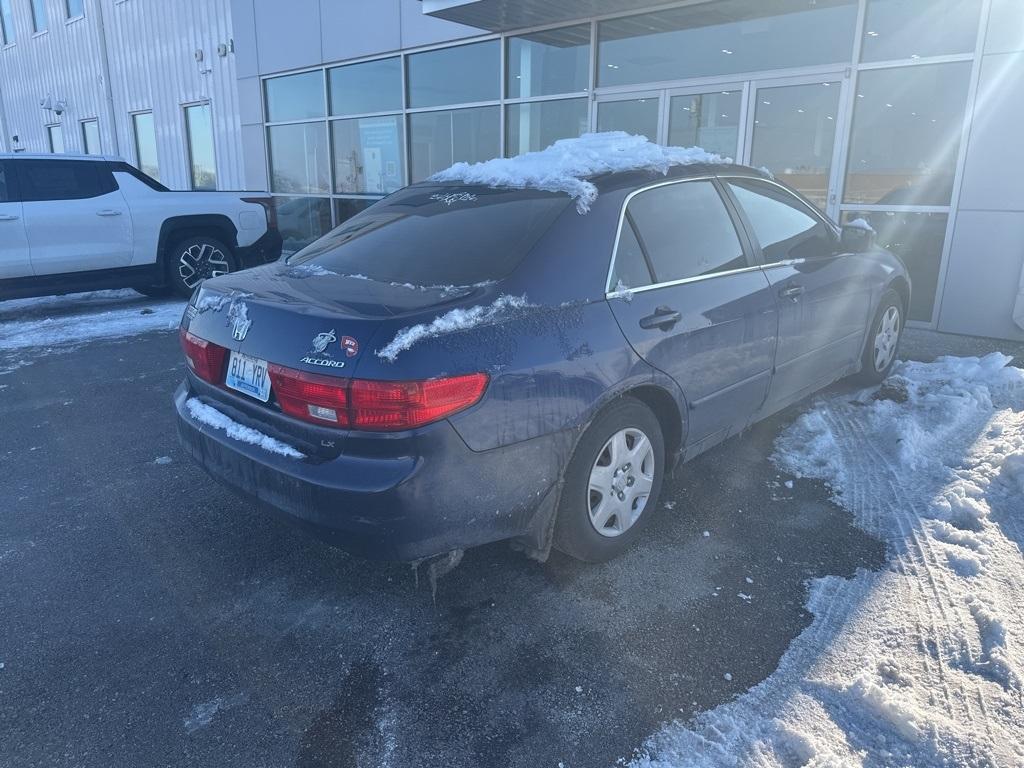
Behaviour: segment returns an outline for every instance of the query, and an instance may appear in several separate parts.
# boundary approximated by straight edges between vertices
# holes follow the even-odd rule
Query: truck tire
[[[188,236],[177,241],[167,252],[168,283],[178,295],[188,299],[195,290],[204,280],[238,270],[238,261],[231,248],[218,239],[206,235],[198,234]]]

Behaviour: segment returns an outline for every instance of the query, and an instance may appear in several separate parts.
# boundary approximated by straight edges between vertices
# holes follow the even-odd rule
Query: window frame
[[[17,170],[19,196],[22,202],[55,202],[79,200],[94,200],[109,194],[119,189],[116,180],[108,167],[108,163],[101,160],[94,160],[75,158],[48,159],[42,158],[24,158],[13,162]],[[32,189],[27,176],[30,165],[38,165],[44,163],[52,163],[85,167],[83,164],[88,164],[92,168],[96,183],[95,194],[71,197],[52,197],[42,198],[29,195],[28,190]]]
[[[183,121],[186,155],[186,168],[190,191],[219,191],[219,178],[216,145],[216,137],[215,120],[213,112],[212,101],[205,100],[181,104],[181,113]],[[196,186],[195,168],[191,130],[190,110],[199,107],[205,107],[209,110],[210,120],[210,135],[214,177],[214,186],[212,190],[204,189]]]
[[[63,132],[63,124],[59,123],[49,123],[45,125],[46,136],[49,154],[55,155],[66,154],[67,147]],[[61,144],[61,149],[59,152],[55,149],[54,140],[54,128],[59,132]]]
[[[71,22],[85,17],[85,1],[82,2],[82,11],[76,14],[72,14],[70,4],[72,0],[64,0],[65,20],[67,22]]]
[[[36,0],[30,0],[29,2],[33,33],[34,36],[45,34],[49,31],[49,24],[48,11],[46,5],[46,0],[40,0],[40,5],[37,12]]]
[[[142,172],[142,160],[140,150],[138,117],[147,115],[152,119],[153,133],[153,148],[156,155],[156,165],[157,175],[151,177],[159,183],[160,165],[160,161],[156,131],[155,117],[152,109],[129,112],[129,116],[131,124],[132,137],[135,165]]]
[[[5,48],[15,45],[16,41],[16,35],[14,29],[14,14],[11,5],[12,0],[0,0],[0,47]],[[9,19],[10,24],[6,23]]]
[[[728,182],[732,180],[744,180],[775,187],[796,203],[800,210],[817,220],[832,235],[837,249],[821,259],[833,259],[841,254],[839,247],[841,228],[797,192],[774,180],[763,177],[737,174],[725,174],[719,177],[723,193],[728,199],[743,227],[753,255],[759,267],[772,267],[805,263],[807,258],[786,259],[766,263],[761,245],[754,228],[742,206],[733,193]]]
[[[103,156],[102,137],[100,132],[99,119],[95,117],[81,119],[79,122],[79,131],[82,144],[83,153],[87,155]],[[87,130],[89,125],[95,125],[96,133],[96,138],[99,145],[95,148],[99,151],[92,153],[89,151]]]
[[[732,199],[719,180],[720,176],[713,174],[700,175],[651,183],[630,191],[623,200],[620,207],[614,242],[605,283],[605,296],[610,299],[622,295],[611,283],[615,271],[615,267],[622,230],[628,215],[628,205],[633,198],[642,193],[665,186],[694,182],[710,182],[715,189],[733,226],[747,266],[733,269],[654,283],[644,286],[627,288],[630,293],[637,293],[701,281],[758,270],[762,266],[755,255],[749,234],[735,207]],[[656,278],[642,235],[634,225],[634,231],[652,278]]]
[[[19,179],[17,167],[17,160],[13,159],[8,159],[4,160],[0,160],[0,170],[3,170],[5,175],[6,199],[0,198],[0,204],[15,203],[21,203]]]

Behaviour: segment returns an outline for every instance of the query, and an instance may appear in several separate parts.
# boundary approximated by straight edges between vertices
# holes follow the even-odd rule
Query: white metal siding
[[[8,128],[1,144],[6,150],[49,151],[44,126],[53,121],[62,123],[67,152],[83,151],[80,120],[98,117],[103,151],[136,160],[130,113],[150,110],[154,113],[161,180],[171,188],[188,188],[189,178],[183,104],[208,101],[212,104],[218,183],[220,189],[242,189],[244,176],[234,53],[218,56],[217,44],[229,45],[232,39],[230,0],[86,0],[85,19],[65,22],[64,0],[47,0],[49,32],[33,37],[27,3],[14,3],[16,44],[0,50],[0,92]],[[67,109],[59,119],[40,108],[39,101],[49,94],[54,100],[67,99]],[[113,124],[105,90],[103,67],[103,23],[110,72]],[[203,62],[196,62],[195,51],[203,50]],[[20,143],[11,145],[10,136],[19,135]]]

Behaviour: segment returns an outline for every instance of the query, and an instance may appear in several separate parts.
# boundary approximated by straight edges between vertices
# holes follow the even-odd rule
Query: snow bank
[[[650,142],[644,137],[617,132],[589,133],[577,138],[559,140],[544,150],[522,154],[511,158],[497,158],[473,164],[461,162],[430,177],[430,181],[484,185],[494,187],[529,188],[566,193],[576,200],[579,213],[586,213],[597,196],[597,188],[588,178],[602,173],[633,170],[651,170],[665,174],[673,166],[700,163],[723,163],[732,161],[699,148],[664,147]]]
[[[206,426],[225,431],[228,436],[238,441],[257,446],[269,452],[295,459],[304,458],[304,455],[290,446],[263,433],[234,421],[219,411],[195,398],[190,398],[186,403],[186,407],[193,418]]]
[[[739,698],[686,723],[673,723],[648,740],[633,766],[857,766],[1024,765],[1024,716],[1022,712],[1022,674],[1024,670],[1024,489],[1019,483],[1024,458],[1024,370],[1008,367],[1009,358],[997,353],[981,358],[942,358],[933,363],[899,363],[892,388],[906,390],[905,402],[875,397],[874,389],[822,399],[778,438],[775,459],[783,470],[827,482],[837,502],[852,512],[857,525],[884,540],[890,562],[882,572],[860,572],[851,579],[829,577],[812,582],[807,605],[815,620],[789,647],[774,674]]]
[[[400,330],[392,341],[382,349],[376,351],[377,356],[390,362],[394,362],[400,352],[408,350],[419,341],[440,335],[469,329],[478,326],[494,322],[506,316],[512,311],[530,307],[524,296],[517,297],[503,294],[490,305],[475,306],[467,309],[457,308],[437,317],[430,324],[420,324]]]

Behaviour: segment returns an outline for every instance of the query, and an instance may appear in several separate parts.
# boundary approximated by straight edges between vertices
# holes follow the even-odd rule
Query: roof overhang
[[[650,7],[657,4],[657,0],[422,0],[422,13],[450,21],[491,31],[500,32],[584,19],[590,17]]]

